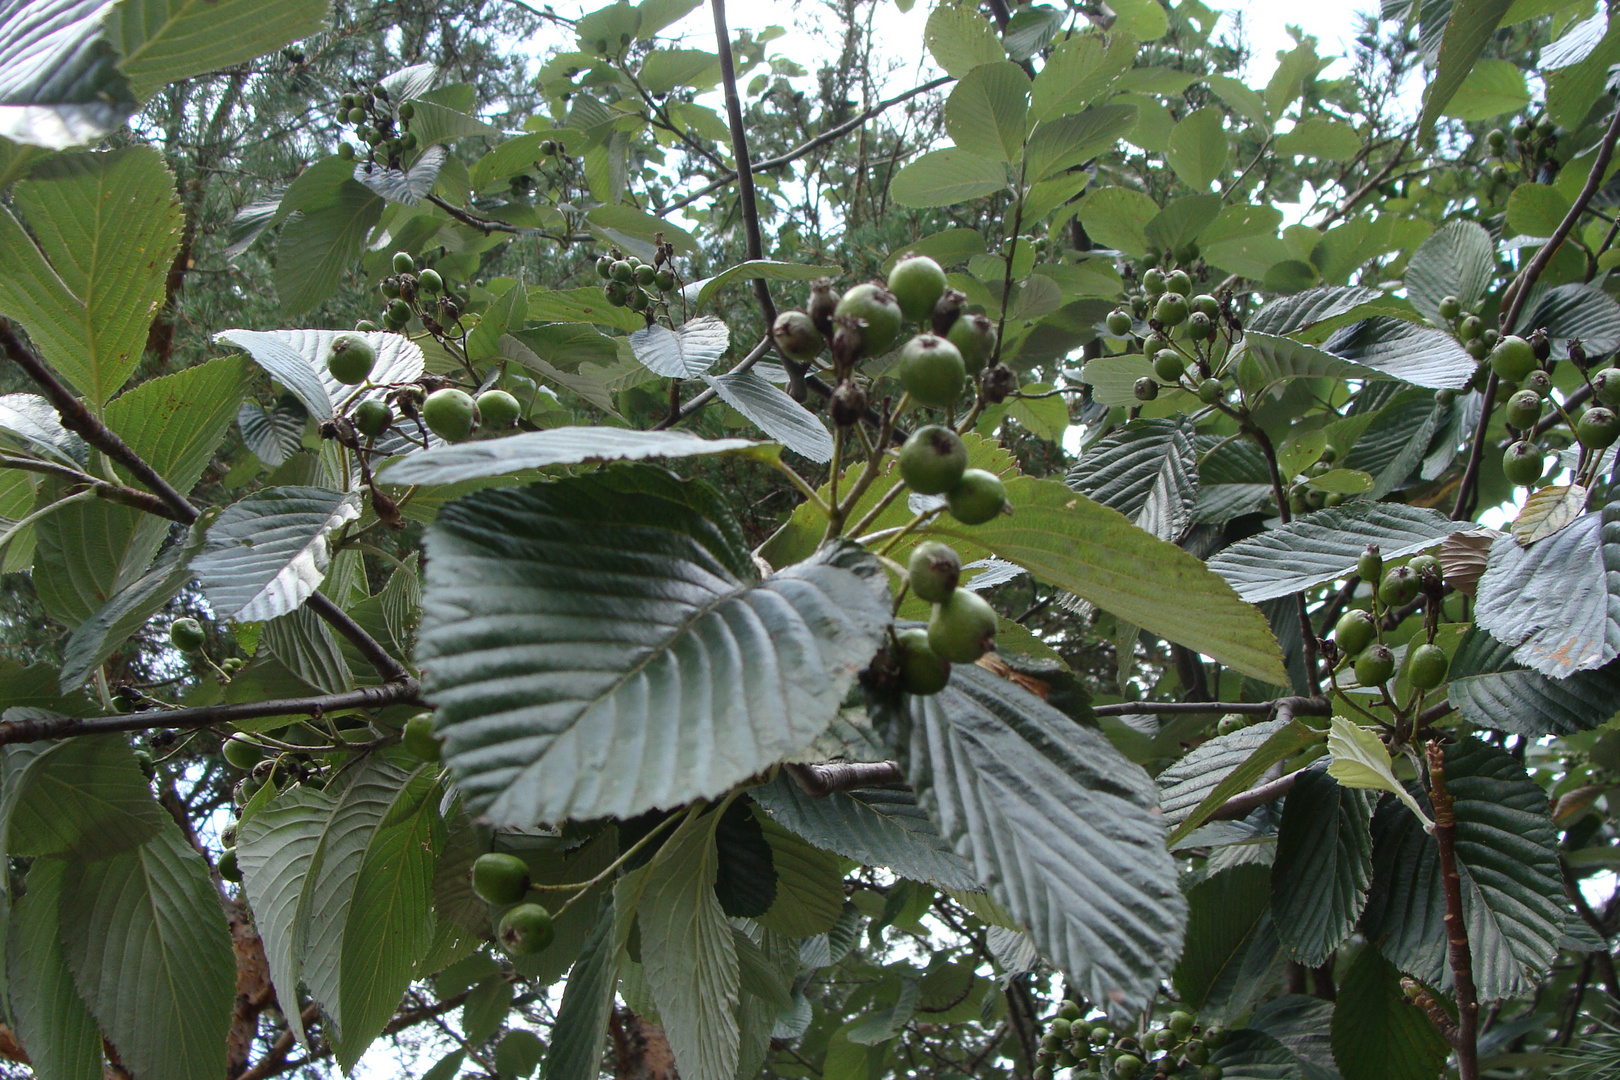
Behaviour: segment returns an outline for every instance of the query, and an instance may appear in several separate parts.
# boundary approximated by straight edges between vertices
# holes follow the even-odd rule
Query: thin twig
[[[1453,979],[1458,1017],[1453,1045],[1458,1063],[1458,1080],[1479,1080],[1477,1033],[1479,1003],[1473,974],[1471,953],[1464,913],[1461,887],[1456,858],[1456,820],[1452,797],[1447,788],[1443,747],[1438,741],[1430,741],[1427,747],[1431,799],[1434,809],[1434,834],[1439,852],[1445,908],[1444,922],[1448,938],[1448,957]]]
[[[102,498],[161,516],[169,517],[169,507],[155,495],[98,478],[73,467],[39,459],[0,455],[0,468],[9,468],[55,476],[73,485],[83,485]]]
[[[734,61],[725,13],[724,0],[711,0],[711,4],[736,172],[747,260],[763,259],[763,248],[756,193],[740,98],[737,87]],[[774,323],[777,313],[767,283],[762,277],[753,280],[755,295],[768,328]]]

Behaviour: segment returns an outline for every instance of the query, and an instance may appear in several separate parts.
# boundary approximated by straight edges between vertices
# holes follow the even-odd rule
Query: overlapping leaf
[[[657,323],[629,335],[630,344],[636,359],[654,373],[668,378],[687,379],[698,378],[713,367],[729,346],[729,330],[725,323],[713,317],[705,316],[691,320],[674,330]]]
[[[1354,930],[1366,900],[1372,872],[1372,841],[1369,829],[1373,799],[1365,792],[1343,787],[1324,772],[1313,770],[1302,773],[1287,796],[1281,820],[1272,878],[1272,906],[1279,937],[1296,961],[1308,967],[1318,967]]]
[[[105,37],[105,23],[113,0],[8,0],[0,5],[0,136],[22,144],[60,149],[89,142],[119,126],[135,109],[135,97],[127,77],[118,70],[118,56]]]
[[[351,407],[358,400],[384,397],[387,391],[381,386],[357,395],[356,388],[338,382],[328,373],[325,359],[338,330],[292,330],[258,331],[228,329],[215,335],[215,339],[242,348],[261,367],[296,396],[311,415],[321,419],[333,417],[339,402]],[[376,384],[396,384],[416,381],[424,369],[423,351],[406,336],[385,332],[363,333],[378,355],[370,378]]]
[[[837,548],[757,584],[751,558],[717,492],[648,467],[629,467],[602,474],[516,490],[482,492],[446,506],[428,534],[427,582],[418,651],[446,739],[446,755],[473,807],[496,820],[522,824],[610,814],[623,817],[719,792],[806,744],[832,721],[846,688],[876,650],[889,613],[882,572],[869,556]]]
[[[50,1080],[100,1080],[104,1075],[101,1035],[75,987],[64,954],[60,913],[61,880],[67,864],[66,859],[36,859],[26,877],[26,892],[10,911],[6,957],[6,988],[10,1017],[36,1076]]]
[[[1467,385],[1477,369],[1477,362],[1466,353],[1451,334],[1391,316],[1374,316],[1343,327],[1322,343],[1323,350],[1388,377],[1431,389],[1461,389]]]
[[[208,530],[205,548],[192,566],[215,612],[222,617],[242,621],[264,621],[286,614],[299,606],[322,584],[331,560],[329,537],[336,528],[360,517],[359,495],[312,487],[264,488],[226,509]]]
[[[126,740],[115,735],[7,746],[0,762],[0,841],[6,854],[16,858],[68,854],[80,859],[106,858],[151,840],[167,817],[157,804]],[[18,719],[8,708],[8,719]]]
[[[1472,626],[1458,647],[1450,667],[1448,699],[1469,722],[1479,726],[1533,738],[1549,735],[1568,735],[1596,728],[1620,712],[1620,664],[1613,662],[1595,670],[1578,672],[1564,679],[1550,679],[1514,658],[1514,649]]]
[[[449,484],[558,465],[698,456],[738,452],[759,444],[738,438],[707,440],[679,430],[653,431],[605,427],[572,426],[525,433],[468,443],[442,445],[388,465],[378,474],[381,480],[400,485]]]
[[[1361,950],[1342,979],[1330,1027],[1333,1055],[1343,1080],[1437,1080],[1448,1054],[1448,1046],[1428,1018],[1404,995],[1398,971],[1373,948]]]
[[[417,205],[431,190],[448,153],[443,145],[432,145],[406,170],[381,166],[355,165],[354,179],[390,202],[411,206]]]
[[[1495,246],[1486,230],[1476,222],[1458,219],[1443,226],[1422,243],[1409,261],[1405,281],[1409,298],[1416,309],[1437,325],[1446,325],[1447,321],[1439,314],[1440,301],[1448,296],[1456,297],[1464,309],[1469,309],[1483,297],[1495,271]]]
[[[329,10],[325,0],[281,0],[268,6],[256,0],[122,0],[114,9],[107,25],[107,36],[122,55],[119,67],[128,75],[137,96],[143,99],[166,85],[256,59],[288,43],[320,32]]]
[[[1186,909],[1155,810],[1157,791],[1144,773],[1121,757],[1100,733],[1080,726],[1024,690],[975,666],[958,666],[946,691],[930,697],[904,699],[887,718],[903,767],[925,809],[980,879],[990,883],[990,895],[1030,931],[1042,953],[1072,978],[1089,999],[1131,1009],[1151,998],[1179,950]]]
[[[1258,332],[1277,336],[1291,334],[1319,323],[1345,315],[1368,303],[1381,298],[1383,294],[1379,290],[1361,286],[1328,286],[1308,290],[1269,301],[1245,321],[1245,332]]]
[[[1198,491],[1197,456],[1192,445],[1193,426],[1183,418],[1172,420],[1136,420],[1091,446],[1064,479],[1066,483],[1097,502],[1122,512],[1139,526],[1163,540],[1175,541],[1187,530]]]
[[[8,394],[0,397],[0,431],[20,447],[35,454],[74,468],[83,468],[88,456],[88,449],[82,438],[63,427],[58,414],[45,398],[31,394]]]
[[[1607,532],[1620,542],[1620,504],[1609,510],[1585,514],[1558,532],[1525,549],[1511,535],[1498,538],[1491,546],[1487,567],[1476,588],[1478,626],[1515,650],[1514,658],[1555,680],[1604,666],[1620,652],[1620,598],[1611,598],[1605,567]]]
[[[825,425],[818,417],[755,371],[751,370],[714,376],[704,375],[704,380],[724,401],[753,422],[768,435],[791,450],[813,461],[829,462],[833,452],[833,440]]]

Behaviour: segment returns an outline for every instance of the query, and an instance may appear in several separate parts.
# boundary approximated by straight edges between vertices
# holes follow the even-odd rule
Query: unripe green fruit
[[[1542,413],[1542,398],[1533,390],[1525,389],[1517,392],[1510,397],[1505,407],[1504,414],[1508,423],[1515,428],[1522,430],[1530,430],[1540,418]]]
[[[940,657],[954,663],[971,663],[993,648],[999,620],[993,608],[981,597],[969,590],[957,588],[942,602],[934,605],[927,631],[928,646]]]
[[[1223,1080],[1224,1072],[1220,1066],[1212,1064],[1207,1064],[1200,1067],[1198,1075],[1198,1080]]]
[[[1612,407],[1620,405],[1620,368],[1606,367],[1592,374],[1591,379],[1595,398],[1604,405]]]
[[[415,149],[418,144],[418,136],[413,132],[406,131],[399,139],[398,143],[401,150],[407,152]]]
[[[400,278],[389,276],[379,281],[378,286],[380,292],[385,298],[396,299],[401,296]]]
[[[1441,580],[1443,576],[1443,570],[1437,557],[1426,554],[1419,554],[1408,561],[1407,568],[1418,577],[1420,581],[1431,576],[1436,580]]]
[[[994,322],[983,314],[961,315],[953,322],[946,335],[947,340],[958,349],[968,374],[977,375],[995,352],[998,336]]]
[[[1213,1026],[1205,1029],[1202,1036],[1203,1040],[1210,1049],[1218,1050],[1226,1044],[1229,1034],[1227,1030],[1218,1026]],[[1219,1080],[1218,1076],[1215,1080]]]
[[[926,696],[939,692],[948,684],[951,667],[950,663],[938,655],[930,645],[927,631],[914,627],[897,632],[896,638],[897,646],[896,661],[899,669],[901,689],[906,693],[918,696]]]
[[[1613,444],[1620,435],[1620,419],[1613,410],[1603,406],[1593,406],[1585,411],[1578,419],[1575,426],[1575,436],[1581,444],[1592,449],[1603,449]]]
[[[1469,356],[1477,361],[1484,361],[1490,352],[1490,345],[1481,337],[1478,337],[1465,341],[1464,346],[1465,350]]]
[[[1133,326],[1133,320],[1130,313],[1122,309],[1116,309],[1107,316],[1106,324],[1109,333],[1117,337],[1123,337],[1131,333]]]
[[[891,347],[902,329],[904,316],[892,293],[881,283],[869,282],[854,286],[841,297],[835,309],[835,318],[849,317],[865,321],[859,331],[863,355],[869,358],[882,355]]]
[[[1096,1026],[1092,1028],[1087,1037],[1087,1041],[1094,1046],[1102,1046],[1107,1044],[1112,1038],[1112,1032],[1108,1028],[1100,1026]]]
[[[1487,327],[1481,336],[1481,338],[1487,347],[1494,347],[1500,340],[1502,335],[1496,328]]]
[[[1225,715],[1217,722],[1216,731],[1217,735],[1228,735],[1250,726],[1246,717],[1234,713]]]
[[[1158,384],[1152,376],[1144,376],[1136,380],[1133,386],[1133,394],[1137,400],[1145,402],[1155,400],[1160,390]]]
[[[1358,683],[1364,686],[1375,686],[1385,682],[1394,674],[1395,664],[1393,653],[1388,647],[1381,644],[1374,644],[1367,649],[1354,661],[1354,669]]]
[[[627,260],[617,260],[610,266],[610,275],[613,280],[626,284],[632,284],[634,280],[634,266]]]
[[[961,566],[959,557],[953,548],[943,542],[928,540],[914,548],[908,560],[908,578],[911,590],[919,599],[932,603],[942,602],[956,589],[960,579]]]
[[[1439,313],[1443,319],[1449,321],[1454,320],[1461,314],[1461,304],[1457,297],[1448,295],[1442,298],[1438,306]]]
[[[1167,1018],[1166,1023],[1167,1028],[1179,1036],[1184,1037],[1191,1033],[1196,1021],[1194,1016],[1184,1011],[1177,1010],[1172,1012]]]
[[[535,955],[545,950],[553,941],[555,933],[551,915],[543,906],[533,903],[526,903],[515,906],[504,914],[500,922],[498,934],[501,944],[508,953],[515,956]]]
[[[392,409],[382,400],[369,399],[357,404],[353,414],[353,421],[356,428],[361,434],[374,439],[380,436],[392,426],[394,418]]]
[[[1378,588],[1378,597],[1383,604],[1391,608],[1399,608],[1409,603],[1416,598],[1420,589],[1420,579],[1409,567],[1400,566],[1387,570]]]
[[[339,157],[344,160],[355,160],[356,152],[353,146],[347,142],[340,142],[337,147],[336,152]]]
[[[1357,573],[1363,581],[1374,585],[1381,579],[1383,570],[1383,563],[1381,555],[1376,545],[1369,545],[1358,558]]]
[[[1540,480],[1544,471],[1544,457],[1540,448],[1529,442],[1521,440],[1510,445],[1504,453],[1502,466],[1505,477],[1516,486],[1530,487]]]
[[[418,277],[417,286],[419,291],[431,295],[439,293],[443,290],[443,281],[441,276],[436,270],[429,268],[421,271]]]
[[[421,760],[428,762],[436,762],[442,759],[442,746],[439,739],[434,735],[432,714],[424,712],[411,717],[404,726],[401,739],[403,747]]]
[[[1441,648],[1432,644],[1425,643],[1412,648],[1408,660],[1407,679],[1412,686],[1420,690],[1432,690],[1445,681],[1449,663],[1447,656]]]
[[[607,280],[611,278],[611,272],[615,261],[611,256],[603,255],[597,259],[595,264],[597,273],[602,279]]]
[[[1521,381],[1535,369],[1537,364],[1533,347],[1527,340],[1516,335],[1508,335],[1499,340],[1490,354],[1490,362],[1493,370],[1499,378],[1516,383]]]
[[[634,275],[635,283],[643,288],[652,286],[657,276],[657,270],[650,265],[642,264],[634,268]]]
[[[1538,398],[1544,400],[1549,396],[1552,386],[1551,376],[1543,369],[1538,368],[1530,373],[1521,384],[1524,390],[1535,393]]]
[[[205,634],[198,621],[194,618],[184,617],[171,622],[169,633],[170,643],[181,652],[190,653],[201,651],[205,642]]]
[[[1118,1080],[1137,1080],[1144,1068],[1144,1062],[1133,1054],[1122,1054],[1114,1061],[1114,1072]]]
[[[1365,610],[1356,609],[1345,613],[1337,622],[1335,628],[1335,638],[1339,649],[1344,655],[1354,656],[1366,649],[1376,637],[1376,625],[1372,616]]]
[[[610,280],[604,287],[603,291],[605,297],[613,306],[622,307],[627,304],[630,293],[630,288],[618,280]]]
[[[1078,1003],[1070,999],[1065,999],[1060,1002],[1058,1009],[1058,1016],[1071,1023],[1082,1018],[1083,1012]],[[1083,1035],[1083,1032],[1071,1031],[1072,1035]]]
[[[946,492],[947,507],[952,516],[966,525],[978,525],[989,521],[1008,510],[1005,486],[997,475],[984,469],[966,469],[962,475],[959,483]]]
[[[414,104],[409,101],[401,103],[398,107],[398,115],[403,120],[410,120],[414,118],[415,112]]]
[[[393,255],[392,263],[395,273],[402,274],[411,273],[415,271],[414,259],[408,252],[400,251]]]
[[[436,390],[426,398],[421,411],[423,421],[432,432],[448,442],[462,442],[470,437],[478,423],[477,405],[472,397],[460,389],[449,387]]]
[[[1466,343],[1480,338],[1484,331],[1484,325],[1482,320],[1476,316],[1470,315],[1461,320],[1457,328],[1457,334],[1460,340]]]
[[[349,385],[356,385],[366,382],[376,362],[376,351],[364,336],[351,332],[337,334],[329,346],[326,363],[328,371],[338,382]]]
[[[888,288],[894,297],[907,321],[917,322],[929,317],[948,284],[946,276],[939,263],[926,256],[904,256],[891,268],[887,281]]]
[[[476,859],[471,869],[471,885],[475,894],[492,905],[509,905],[518,903],[527,895],[531,882],[528,865],[519,857],[503,853],[484,853]]]
[[[385,320],[396,328],[406,326],[413,314],[412,309],[408,303],[402,299],[392,299],[387,306],[385,314]]]
[[[1505,132],[1500,129],[1492,129],[1487,134],[1487,142],[1492,152],[1498,154],[1502,153],[1506,146],[1507,137]]]
[[[521,415],[521,405],[513,395],[500,389],[490,389],[480,394],[475,401],[481,426],[493,429],[507,429],[513,427]]]
[[[1150,268],[1142,275],[1142,283],[1146,294],[1150,297],[1156,297],[1165,292],[1166,286],[1166,276],[1164,272],[1156,268]]]
[[[241,882],[242,877],[237,850],[234,846],[224,849],[216,865],[216,869],[223,880],[235,883]]]
[[[1513,126],[1512,133],[1515,140],[1522,142],[1527,140],[1531,137],[1533,130],[1529,124],[1521,121]]]
[[[1214,340],[1217,331],[1215,324],[1210,316],[1198,311],[1194,311],[1188,316],[1187,327],[1187,335],[1195,341],[1206,340]]]
[[[1212,404],[1221,398],[1223,387],[1221,381],[1215,378],[1203,379],[1199,384],[1197,393],[1200,400],[1207,404]]]
[[[264,748],[240,735],[233,735],[222,743],[222,755],[226,762],[235,768],[249,773],[264,757]]]
[[[354,331],[358,333],[372,333],[379,332],[381,328],[376,322],[366,319],[361,319],[356,321],[354,327]]]
[[[1154,359],[1153,366],[1155,374],[1159,380],[1168,383],[1178,383],[1185,371],[1185,362],[1180,353],[1172,349],[1159,350]]]
[[[800,310],[789,310],[779,314],[772,327],[772,335],[779,352],[787,359],[802,363],[809,363],[819,355],[823,346],[823,337],[815,327],[809,315]]]
[[[1182,1048],[1181,1052],[1184,1059],[1193,1065],[1202,1066],[1208,1062],[1209,1050],[1206,1044],[1199,1040],[1194,1039],[1188,1041]]]
[[[1171,327],[1179,325],[1186,320],[1189,314],[1189,305],[1184,295],[1171,292],[1167,292],[1157,300],[1154,311],[1154,317],[1162,326]]]
[[[655,274],[654,285],[659,291],[667,293],[675,288],[677,283],[676,275],[670,269],[661,269]]]
[[[965,444],[954,431],[939,425],[929,425],[918,429],[909,437],[899,453],[899,471],[904,482],[915,492],[925,495],[946,494],[962,482],[968,459]]]
[[[918,334],[903,347],[898,368],[899,379],[912,398],[923,405],[942,408],[954,404],[961,396],[966,380],[965,365],[959,351],[947,339],[930,334]]]
[[[651,302],[651,297],[639,287],[631,288],[627,300],[627,305],[633,310],[642,312]]]
[[[1192,287],[1191,277],[1183,270],[1178,269],[1166,275],[1165,286],[1166,292],[1179,295],[1185,297],[1189,295]]]

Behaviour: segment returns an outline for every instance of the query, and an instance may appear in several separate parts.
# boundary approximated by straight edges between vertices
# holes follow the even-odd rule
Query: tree
[[[1304,34],[1262,88],[1244,82],[1244,48],[1198,0],[1078,10],[940,4],[927,14],[925,48],[942,75],[893,92],[866,10],[840,6],[838,56],[813,74],[717,1],[616,3],[572,20],[522,6],[348,8],[301,3],[111,8],[27,0],[0,20],[0,217],[0,340],[14,392],[0,397],[7,643],[31,663],[0,662],[4,1058],[44,1077],[253,1077],[350,1068],[387,1037],[440,1080],[458,1076],[984,1076],[1381,1077],[1611,1075],[1617,1062],[1614,865],[1620,504],[1613,496],[1620,314],[1613,294],[1617,39],[1592,3],[1388,5],[1338,80]],[[568,39],[530,69],[502,43],[546,25]],[[713,22],[718,54],[669,40],[685,18]]]

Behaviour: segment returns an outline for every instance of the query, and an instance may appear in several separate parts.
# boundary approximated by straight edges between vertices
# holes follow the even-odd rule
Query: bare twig
[[[497,232],[518,235],[531,234],[533,230],[512,225],[496,220],[483,218],[463,210],[439,196],[431,193],[425,197],[429,202],[443,210],[455,220],[486,235]]]
[[[1444,751],[1438,740],[1427,743],[1430,794],[1434,809],[1434,834],[1439,852],[1445,908],[1444,922],[1448,938],[1448,957],[1453,979],[1458,1018],[1452,1043],[1458,1063],[1458,1080],[1479,1080],[1477,1036],[1479,1002],[1472,969],[1471,952],[1464,915],[1462,894],[1456,858],[1456,818],[1446,781]]]
[[[723,0],[711,0],[711,5],[733,151],[744,235],[746,256],[750,261],[764,258],[755,186],[730,40]],[[777,313],[767,283],[762,277],[753,280],[755,295],[768,328],[774,321]]]
[[[905,783],[905,778],[896,761],[872,762],[831,762],[819,764],[786,764],[782,767],[808,795],[820,798],[837,791],[846,791],[860,788],[886,786]]]
[[[155,495],[98,478],[72,467],[39,459],[0,455],[0,468],[10,468],[56,476],[70,483],[90,489],[99,497],[164,517],[172,516],[167,504]]]

